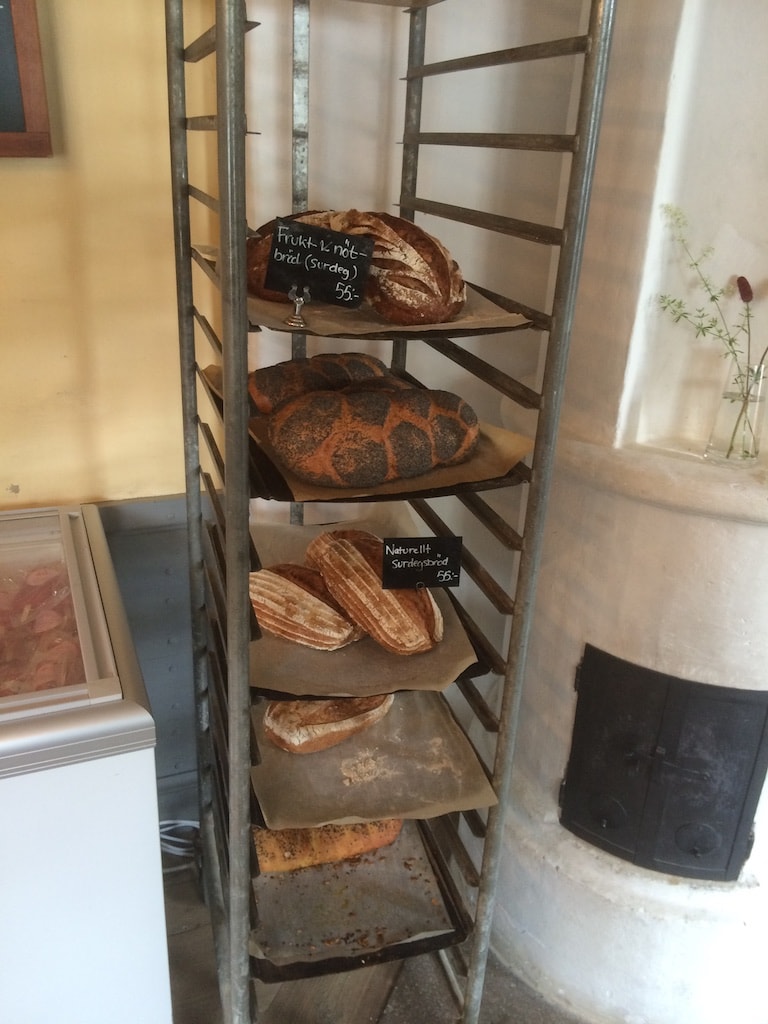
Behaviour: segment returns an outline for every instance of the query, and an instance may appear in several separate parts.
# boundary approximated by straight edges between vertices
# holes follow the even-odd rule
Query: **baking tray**
[[[448,872],[421,822],[407,821],[394,844],[355,859],[288,872],[264,873],[251,881],[258,919],[250,938],[251,970],[262,981],[273,982],[342,971],[433,951],[465,940],[471,922]]]
[[[302,333],[322,337],[348,338],[353,337],[373,339],[422,336],[426,334],[437,334],[465,337],[525,329],[531,326],[530,318],[522,314],[506,310],[493,301],[470,283],[466,281],[466,298],[462,310],[449,321],[428,324],[400,325],[384,319],[365,301],[356,309],[333,304],[305,302],[300,313],[304,323],[299,326]],[[294,310],[292,301],[275,302],[248,295],[247,306],[249,322],[255,327],[263,327],[271,330],[295,333],[298,325],[290,318]],[[196,258],[209,268],[212,274],[217,274],[218,249],[214,246],[195,244],[192,248]],[[422,0],[415,6],[428,6],[442,0]],[[385,2],[393,6],[400,6],[391,0],[366,0],[366,2]]]
[[[268,425],[265,417],[254,417],[249,422],[249,434],[254,448],[251,468],[259,474],[258,488],[270,490],[269,494],[260,493],[261,498],[281,494],[289,494],[289,500],[310,502],[348,500],[396,499],[416,495],[431,495],[453,493],[465,486],[476,487],[490,481],[505,480],[509,483],[517,482],[512,476],[517,466],[533,449],[532,439],[481,421],[477,448],[469,459],[456,465],[438,468],[413,478],[385,483],[373,488],[320,486],[302,480],[281,464],[268,439]]]
[[[432,651],[408,656],[393,654],[368,637],[335,651],[318,651],[263,632],[261,637],[250,644],[250,675],[253,685],[278,693],[296,696],[364,696],[409,689],[443,690],[476,661],[477,657],[450,599],[443,590],[435,588],[431,590],[444,618],[444,638]],[[263,567],[283,562],[303,563],[307,544],[317,534],[336,527],[364,529],[380,537],[412,537],[421,534],[406,504],[387,504],[366,517],[345,522],[303,527],[279,524],[251,524],[251,535]]]
[[[312,827],[330,823],[343,824],[389,818],[419,819],[494,805],[498,800],[475,750],[455,720],[442,694],[425,691],[396,693],[393,705],[385,717],[365,730],[328,749],[302,755],[280,749],[264,736],[263,720],[266,702],[262,701],[252,709],[252,724],[260,752],[260,763],[251,767],[252,787],[266,826],[272,829]]]
[[[444,618],[444,639],[429,652],[405,656],[391,653],[368,636],[335,651],[315,650],[263,631],[260,638],[251,642],[249,650],[251,685],[276,696],[283,695],[302,697],[370,696],[407,689],[444,690],[477,661],[477,656],[450,600],[445,593],[435,589],[433,596]]]

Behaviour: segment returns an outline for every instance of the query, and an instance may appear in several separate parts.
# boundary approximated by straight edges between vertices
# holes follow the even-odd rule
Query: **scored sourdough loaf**
[[[323,532],[311,541],[306,550],[307,563],[321,572],[328,590],[353,621],[385,649],[400,655],[410,655],[430,651],[443,639],[443,621],[441,612],[428,588],[422,587],[414,589],[398,588],[385,590],[382,586],[383,540],[368,532],[353,528]]]
[[[476,414],[469,404],[457,395],[446,391],[415,388],[352,388],[341,391],[317,391],[286,401],[268,419],[269,440],[280,462],[301,480],[317,485],[332,487],[375,487],[385,483],[415,478],[438,468],[459,464],[474,455],[479,441],[479,424]]]
[[[274,830],[254,827],[251,832],[261,873],[293,871],[308,867],[347,860],[378,850],[395,842],[402,828],[402,819],[393,818],[361,823],[342,825],[333,824],[309,828]]]
[[[278,405],[291,398],[317,390],[333,390],[357,382],[383,377],[388,373],[385,363],[377,358],[364,353],[349,352],[322,354],[282,362],[254,370],[248,376],[248,391],[259,413],[271,414]]]
[[[459,265],[439,240],[412,222],[384,212],[363,212],[353,209],[345,211],[310,211],[285,218],[351,235],[358,235],[373,238],[374,245],[370,269],[362,299],[385,321],[403,326],[413,326],[448,322],[461,311],[466,301],[466,286]],[[271,301],[286,301],[285,294],[266,289],[265,281],[276,220],[272,220],[258,228],[246,241],[247,286],[251,295]]]
[[[330,748],[361,732],[384,718],[393,704],[394,694],[383,694],[364,697],[346,697],[310,700],[282,700],[270,701],[266,709],[263,722],[266,737],[279,748],[292,753],[308,754]]]
[[[289,563],[281,563],[249,573],[249,596],[259,625],[268,632],[311,648],[322,650],[336,650],[361,638],[363,632],[347,615],[329,592],[321,573],[309,566]]]
[[[366,300],[384,320],[404,326],[448,322],[460,312],[466,302],[466,287],[460,268],[444,245],[436,238],[412,222],[387,213],[362,213],[352,210],[346,214],[346,230],[351,234],[371,235],[374,239],[374,251],[365,293]]]

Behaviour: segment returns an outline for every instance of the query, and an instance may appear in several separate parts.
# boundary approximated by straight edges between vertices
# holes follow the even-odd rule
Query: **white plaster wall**
[[[562,429],[567,435],[608,445],[638,443],[702,456],[726,368],[719,342],[694,339],[686,325],[674,325],[657,307],[662,290],[686,298],[692,307],[702,303],[664,228],[661,204],[678,204],[689,217],[691,240],[697,252],[712,244],[716,253],[707,267],[716,283],[726,284],[742,273],[751,280],[756,294],[754,328],[759,338],[768,331],[768,227],[761,213],[768,201],[768,137],[760,128],[760,103],[768,88],[768,68],[762,51],[768,34],[768,8],[758,0],[744,0],[737,9],[718,0],[653,0],[643,5],[619,4],[609,82],[571,357]]]
[[[667,122],[651,209],[643,278],[636,304],[636,318],[632,332],[630,365],[619,428],[620,440],[701,453],[710,429],[718,393],[728,372],[721,343],[711,339],[696,340],[687,325],[676,325],[659,310],[657,299],[661,291],[685,298],[690,308],[704,304],[704,297],[668,236],[660,206],[669,202],[682,208],[690,221],[690,240],[695,254],[712,245],[714,253],[704,266],[717,286],[732,285],[737,275],[746,275],[755,287],[754,326],[757,344],[768,345],[768,226],[762,214],[768,202],[768,135],[761,129],[759,111],[768,86],[768,66],[763,56],[768,33],[768,7],[759,0],[745,0],[736,7],[714,0],[686,0],[672,71]],[[738,296],[724,305],[732,323],[739,305]]]
[[[743,1024],[765,1024],[764,993],[764,955],[768,909],[764,888],[753,882],[740,884],[736,891],[712,883],[680,886],[672,878],[655,877],[637,868],[630,877],[620,862],[578,841],[553,822],[533,828],[517,809],[508,820],[508,844],[517,851],[513,870],[504,878],[510,898],[503,904],[501,915],[508,940],[499,950],[546,999],[589,1024],[721,1024],[725,1021]]]
[[[684,0],[650,0],[642,5],[618,3],[608,83],[574,327],[561,430],[566,435],[611,446],[616,442],[619,411],[624,391],[631,340],[646,257],[649,231],[653,218],[659,162],[667,118],[670,81]]]
[[[658,671],[720,685],[766,689],[765,611],[768,606],[768,473],[764,458],[752,469],[712,466],[700,460],[724,369],[719,353],[674,333],[657,312],[656,295],[667,286],[668,255],[658,205],[669,201],[685,207],[702,247],[713,241],[721,252],[723,273],[745,273],[762,299],[764,284],[766,141],[754,112],[766,86],[762,49],[768,12],[755,0],[733,8],[713,0],[649,4],[620,4],[554,482],[516,756],[516,776],[497,903],[495,941],[502,956],[517,965],[543,993],[594,1024],[714,1024],[723,1020],[767,1024],[761,965],[768,931],[765,885],[768,868],[768,808],[764,797],[757,812],[755,846],[739,881],[731,884],[696,883],[633,867],[568,834],[558,823],[557,795],[568,757],[575,705],[574,674],[586,642]]]

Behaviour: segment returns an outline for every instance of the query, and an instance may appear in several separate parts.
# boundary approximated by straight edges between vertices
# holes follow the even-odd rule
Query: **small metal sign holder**
[[[290,327],[298,330],[302,330],[306,328],[306,323],[302,317],[301,312],[303,305],[311,300],[309,288],[304,286],[300,297],[298,293],[298,288],[295,284],[289,291],[288,296],[294,303],[294,312],[285,319],[285,324]]]

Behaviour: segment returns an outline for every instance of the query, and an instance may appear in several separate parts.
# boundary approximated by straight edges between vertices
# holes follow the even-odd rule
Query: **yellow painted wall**
[[[184,490],[166,93],[164,15],[162,2],[125,3],[121,0],[37,0],[55,154],[49,159],[0,159],[0,509],[176,493]]]

